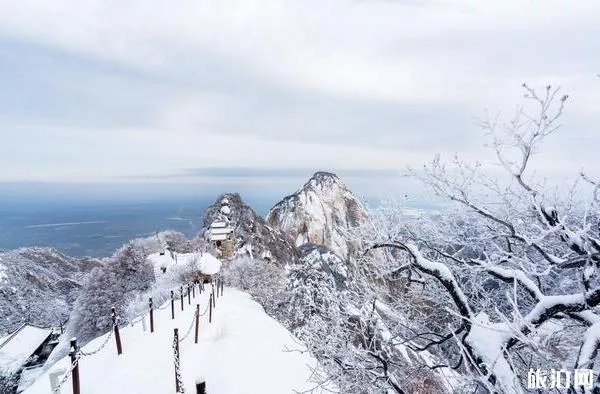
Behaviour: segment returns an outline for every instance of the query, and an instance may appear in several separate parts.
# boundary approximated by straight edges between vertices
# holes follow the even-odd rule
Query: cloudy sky
[[[582,166],[597,171],[600,140],[600,3],[596,0],[202,0],[52,0],[0,0],[0,183],[30,182],[185,183],[266,187],[305,177],[317,169],[337,170],[365,191],[373,185],[393,191],[407,165],[418,166],[438,152],[486,159],[481,132],[473,121],[487,110],[509,115],[521,101],[521,82],[534,86],[559,85],[571,98],[563,122],[563,130],[552,138],[540,153],[537,168],[556,175],[576,173]]]

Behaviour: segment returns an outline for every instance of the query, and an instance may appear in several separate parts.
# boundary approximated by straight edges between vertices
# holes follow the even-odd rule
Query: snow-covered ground
[[[208,312],[200,318],[199,344],[194,344],[194,329],[180,345],[182,377],[186,393],[195,393],[195,382],[199,379],[205,380],[208,394],[283,394],[311,389],[316,384],[309,382],[312,369],[317,365],[316,360],[306,353],[285,350],[302,348],[296,339],[281,325],[266,314],[260,305],[250,299],[250,295],[231,288],[225,288],[224,296],[218,298],[212,324],[208,324]],[[95,355],[84,357],[80,360],[81,392],[87,394],[158,394],[175,392],[172,342],[174,326],[179,328],[180,336],[184,335],[192,322],[196,303],[200,304],[201,314],[208,304],[208,290],[192,299],[191,307],[185,299],[185,311],[180,311],[180,304],[176,303],[176,319],[171,321],[170,307],[155,311],[155,332],[144,331],[141,322],[121,329],[123,352],[122,356],[117,356],[114,338],[110,338],[108,345]],[[70,363],[67,357],[50,367],[24,394],[51,394],[49,373],[68,367]],[[99,347],[107,339],[105,335],[90,342],[81,350],[89,352]],[[62,393],[72,393],[70,378],[62,387]]]
[[[213,275],[219,272],[221,268],[221,261],[209,253],[204,253],[199,257],[198,264],[199,268],[201,272],[207,275]]]

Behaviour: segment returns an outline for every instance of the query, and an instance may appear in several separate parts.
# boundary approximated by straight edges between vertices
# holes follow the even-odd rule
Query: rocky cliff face
[[[50,248],[39,248],[23,248],[7,251],[0,251],[0,317],[0,337],[4,333],[14,330],[21,324],[27,322],[42,326],[57,326],[61,321],[65,321],[80,290],[85,276],[95,267],[100,265],[100,261],[92,260],[82,260],[70,257]]]
[[[359,225],[366,217],[366,212],[358,200],[335,174],[324,172],[317,172],[295,193],[286,197],[272,208],[268,214],[266,220],[268,225],[281,230],[292,238],[296,246],[311,243],[326,246],[343,259],[347,259],[354,247],[347,242],[347,231]]]
[[[261,259],[274,262],[283,265],[293,263],[297,261],[299,253],[289,235],[278,229],[268,225],[263,218],[244,202],[238,193],[228,193],[222,195],[207,209],[204,220],[204,229],[208,228],[214,221],[224,221],[229,223],[234,229],[236,241],[236,255],[249,255],[256,259]]]

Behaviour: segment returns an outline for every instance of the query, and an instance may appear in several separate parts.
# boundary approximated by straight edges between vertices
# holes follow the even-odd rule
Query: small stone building
[[[215,221],[210,226],[208,230],[209,239],[213,248],[219,251],[221,259],[230,259],[234,257],[235,253],[235,238],[234,229],[227,223],[223,221]]]

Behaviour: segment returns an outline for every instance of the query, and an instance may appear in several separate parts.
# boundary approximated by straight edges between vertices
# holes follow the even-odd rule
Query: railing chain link
[[[75,359],[72,363],[69,369],[61,379],[56,387],[53,392],[54,394],[58,394],[61,392],[61,388],[68,379],[72,372],[75,368],[77,365],[80,358],[80,354],[81,352],[79,351]]]
[[[188,337],[191,332],[193,327],[194,327],[194,323],[196,320],[196,313],[194,310],[193,318],[189,327],[187,331],[184,336],[180,339],[180,342],[182,342]]]
[[[89,356],[97,354],[100,351],[107,345],[112,336],[114,332],[114,324],[108,334],[108,335],[104,341],[96,350],[89,352],[85,352],[80,349],[79,354],[83,356]]]

